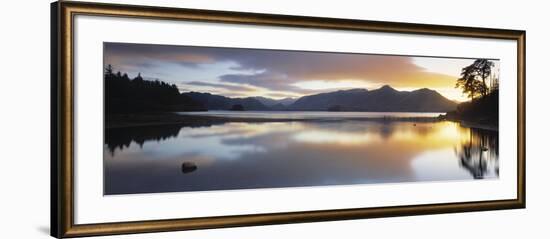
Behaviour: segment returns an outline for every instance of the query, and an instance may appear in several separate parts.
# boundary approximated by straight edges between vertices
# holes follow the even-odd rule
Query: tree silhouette
[[[154,81],[144,80],[140,73],[131,80],[127,73],[123,73],[119,71],[113,75],[114,70],[112,66],[108,65],[105,70],[105,107],[107,113],[124,113],[147,112],[187,111],[204,110],[204,107],[190,98],[189,96],[181,95],[176,85],[167,83],[157,80]]]
[[[463,93],[467,94],[469,98],[473,101],[476,97],[480,96],[485,97],[489,92],[489,88],[486,83],[487,79],[491,76],[492,68],[494,67],[494,63],[492,61],[485,59],[477,59],[470,65],[463,68],[461,72],[461,77],[457,81],[455,87],[458,88],[462,88]],[[499,90],[492,87],[491,90]]]
[[[479,59],[474,62],[474,63],[477,74],[481,79],[482,81],[482,85],[481,92],[482,96],[486,96],[488,92],[488,88],[486,82],[486,80],[491,74],[492,67],[494,66],[494,63],[486,59]]]
[[[136,79],[135,77],[134,80],[139,81],[143,81],[143,79],[141,75],[141,72],[139,72],[137,76],[136,75]]]
[[[468,73],[464,73],[464,68],[463,71],[463,76],[457,80],[455,88],[462,88],[464,94],[465,93],[473,102],[474,98],[475,98],[479,96],[481,91],[482,85],[482,83],[476,79],[475,75],[472,75]]]
[[[105,76],[108,77],[112,77],[113,75],[113,70],[112,65],[109,64],[106,68],[105,71]]]

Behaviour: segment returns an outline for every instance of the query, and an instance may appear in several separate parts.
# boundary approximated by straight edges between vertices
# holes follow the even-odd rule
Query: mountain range
[[[374,90],[358,89],[342,90],[305,96],[298,98],[287,98],[279,100],[261,97],[232,98],[208,93],[192,92],[182,93],[182,95],[189,97],[209,110],[227,110],[231,109],[236,105],[240,105],[245,110],[265,111],[272,110],[315,111],[359,111],[382,112],[445,112],[455,110],[457,103],[446,98],[436,91],[425,88],[412,91],[399,91],[387,85]]]
[[[263,104],[269,107],[271,107],[279,104],[284,106],[288,106],[294,103],[297,99],[298,98],[293,98],[289,97],[281,99],[273,99],[265,97],[258,96],[256,97],[252,97],[258,100]]]
[[[201,104],[208,110],[229,110],[235,105],[242,105],[245,110],[262,111],[271,110],[271,107],[264,104],[259,100],[254,97],[240,98],[232,98],[224,96],[209,93],[193,92],[186,93],[181,94],[190,97],[194,101]]]

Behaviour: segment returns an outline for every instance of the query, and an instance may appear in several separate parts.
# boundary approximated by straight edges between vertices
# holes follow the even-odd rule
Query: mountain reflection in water
[[[466,128],[452,122],[424,122],[362,121],[349,119],[340,121],[301,122],[234,123],[190,127],[171,125],[108,129],[105,133],[104,157],[105,195],[120,194],[266,188],[332,185],[478,179],[498,177],[498,132]]]

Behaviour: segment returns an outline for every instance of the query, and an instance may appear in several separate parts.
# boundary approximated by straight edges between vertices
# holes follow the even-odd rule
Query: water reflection
[[[498,177],[498,133],[470,129],[451,122],[384,122],[353,120],[308,122],[230,123],[197,127],[173,126],[154,126],[107,130],[104,149],[105,171],[105,194],[116,194],[261,188],[375,183],[450,180]]]
[[[456,152],[457,156],[460,160],[460,165],[464,168],[468,170],[475,179],[482,179],[486,177],[494,177],[499,175],[498,152],[498,137],[495,132],[478,129],[469,129],[469,135],[468,139],[464,141],[457,147]]]
[[[142,147],[145,142],[150,141],[155,141],[159,142],[177,136],[182,126],[174,125],[162,125],[158,126],[152,126],[134,127],[122,128],[110,129],[105,131],[105,143],[110,153],[114,156],[115,150],[122,150],[129,147],[131,143],[135,143]]]

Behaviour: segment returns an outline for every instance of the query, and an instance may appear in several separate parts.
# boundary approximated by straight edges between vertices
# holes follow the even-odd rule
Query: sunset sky
[[[181,92],[193,91],[206,92],[232,97],[262,96],[276,99],[301,96],[344,89],[365,88],[370,90],[389,85],[399,90],[413,90],[421,88],[429,88],[437,91],[451,100],[466,101],[467,97],[454,87],[462,68],[472,63],[474,59],[443,58],[337,53],[293,51],[181,46],[116,43],[104,43],[104,65],[111,64],[116,71],[126,72],[133,78],[140,72],[145,79],[151,80],[156,79],[177,85]],[[498,72],[499,62],[495,62],[496,72]]]

